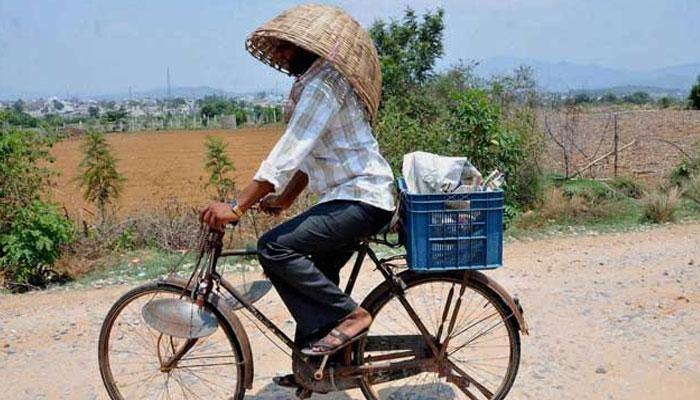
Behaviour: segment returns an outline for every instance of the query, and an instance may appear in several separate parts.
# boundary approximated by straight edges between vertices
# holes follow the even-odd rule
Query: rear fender
[[[239,319],[235,314],[231,306],[217,293],[211,292],[208,299],[211,304],[222,314],[231,328],[240,344],[243,358],[244,370],[244,384],[247,389],[252,389],[254,374],[254,366],[250,342],[247,334]],[[170,276],[158,281],[158,285],[164,285],[184,289],[187,284],[187,280],[179,277]]]
[[[524,313],[518,299],[513,297],[498,283],[480,271],[475,270],[469,272],[471,279],[476,281],[491,289],[499,295],[499,296],[508,307],[516,318],[521,332],[527,336],[529,333],[529,329],[524,317]]]

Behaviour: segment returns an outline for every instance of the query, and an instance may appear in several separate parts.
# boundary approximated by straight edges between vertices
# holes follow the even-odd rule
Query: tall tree
[[[433,12],[424,13],[421,20],[411,8],[405,8],[404,16],[400,21],[393,19],[387,22],[380,20],[374,22],[369,31],[377,49],[383,74],[383,90],[385,95],[394,95],[403,93],[408,87],[421,84],[432,76],[436,60],[443,55],[444,10],[440,8]]]

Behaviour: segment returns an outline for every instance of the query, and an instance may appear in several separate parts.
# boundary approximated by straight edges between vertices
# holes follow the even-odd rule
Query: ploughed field
[[[252,177],[262,160],[271,149],[283,130],[280,126],[230,130],[154,131],[127,133],[115,133],[107,135],[119,161],[119,169],[127,178],[122,198],[118,206],[121,215],[154,208],[166,201],[174,199],[197,208],[207,202],[210,197],[204,187],[207,177],[204,167],[205,146],[204,141],[207,135],[222,137],[228,145],[228,153],[236,168],[235,176],[240,187]],[[653,183],[663,180],[674,166],[684,158],[682,151],[690,154],[694,143],[700,142],[700,111],[680,110],[622,111],[618,116],[619,147],[636,140],[635,144],[619,152],[619,173]],[[590,112],[582,112],[563,134],[565,117],[559,112],[547,115],[549,125],[569,149],[572,160],[571,170],[575,171],[613,149],[614,126],[611,109],[597,109]],[[54,199],[65,206],[72,215],[92,209],[82,199],[79,188],[74,180],[82,154],[80,147],[82,138],[70,138],[55,145],[53,153],[57,159],[52,168],[60,173],[54,192]],[[542,163],[547,170],[563,172],[561,148],[545,133],[547,144]],[[613,157],[607,157],[584,172],[584,176],[602,178],[613,176]],[[540,117],[541,130],[546,130],[544,110]]]
[[[616,110],[612,108],[601,107],[582,112],[567,120],[564,111],[540,111],[539,124],[547,141],[547,149],[543,162],[545,168],[563,173],[563,150],[551,137],[547,132],[548,128],[553,132],[559,142],[569,149],[572,172],[580,169],[614,149],[615,122],[612,114],[617,113],[617,128],[620,148],[634,141],[634,144],[619,151],[618,164],[618,174],[653,183],[664,180],[672,169],[685,158],[683,153],[692,154],[693,145],[700,142],[700,110]],[[598,178],[612,177],[614,173],[614,157],[607,157],[583,172],[583,176]]]
[[[118,160],[118,169],[126,178],[122,198],[118,205],[120,214],[152,209],[166,201],[176,199],[189,205],[200,206],[206,203],[210,197],[211,191],[203,188],[208,179],[204,166],[205,149],[204,140],[209,135],[223,138],[228,145],[228,155],[234,163],[236,180],[241,186],[254,175],[260,163],[271,149],[282,132],[280,126],[231,130],[171,131],[124,133],[107,134],[107,138]],[[82,159],[81,138],[71,138],[56,144],[52,152],[56,159],[51,168],[59,173],[53,193],[53,199],[64,205],[71,214],[82,214],[93,208],[83,201],[79,187],[75,181],[78,165]]]

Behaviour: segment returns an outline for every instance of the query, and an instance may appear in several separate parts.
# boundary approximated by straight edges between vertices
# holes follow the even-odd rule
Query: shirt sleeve
[[[253,180],[260,181],[266,181],[273,185],[276,192],[285,188],[294,174],[304,162],[326,129],[327,125],[340,108],[340,102],[331,87],[324,82],[320,75],[311,79],[306,85],[301,94],[284,134],[280,138],[255,175]]]

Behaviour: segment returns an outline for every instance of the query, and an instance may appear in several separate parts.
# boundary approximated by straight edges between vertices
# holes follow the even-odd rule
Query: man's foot
[[[297,382],[294,375],[292,374],[286,374],[288,375],[278,376],[273,378],[273,382],[277,385],[283,387],[293,388],[297,388],[300,386]]]
[[[331,354],[362,337],[367,331],[372,322],[372,316],[364,309],[359,306],[356,310],[342,320],[328,335],[301,351],[306,355],[317,356]]]

